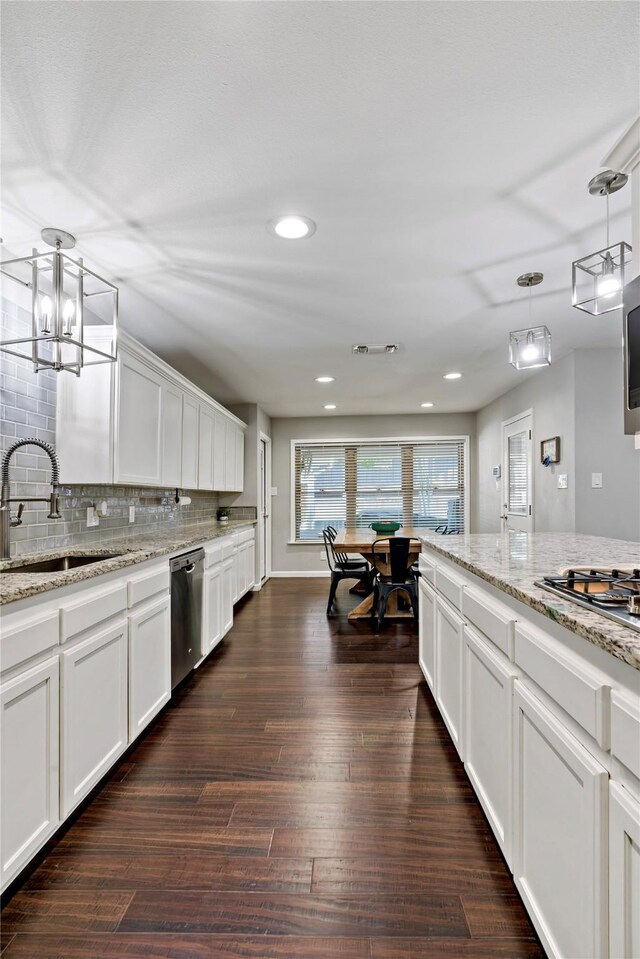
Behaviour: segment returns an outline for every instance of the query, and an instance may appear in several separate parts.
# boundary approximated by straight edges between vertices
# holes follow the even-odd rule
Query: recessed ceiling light
[[[336,409],[336,405],[334,404],[326,404],[325,406],[324,404],[324,409],[328,410],[332,410]]]
[[[321,383],[329,383],[334,382],[335,378],[336,377],[330,376],[318,376],[320,377],[316,377],[316,382]]]
[[[449,380],[453,380],[458,379],[462,377],[462,373],[458,372],[449,372],[443,376],[443,378]]]
[[[296,215],[287,215],[278,217],[268,223],[267,228],[270,232],[280,238],[292,240],[307,238],[313,235],[316,229],[316,225],[313,220],[307,217]]]
[[[423,402],[425,403],[421,403],[421,407],[424,408],[429,408],[434,406],[434,403],[432,402]]]

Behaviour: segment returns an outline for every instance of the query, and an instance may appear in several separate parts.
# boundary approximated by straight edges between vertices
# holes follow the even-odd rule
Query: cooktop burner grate
[[[640,568],[626,569],[581,568],[575,570],[571,569],[564,571],[562,575],[545,576],[543,580],[537,584],[559,595],[570,599],[582,606],[593,609],[622,624],[640,631]]]

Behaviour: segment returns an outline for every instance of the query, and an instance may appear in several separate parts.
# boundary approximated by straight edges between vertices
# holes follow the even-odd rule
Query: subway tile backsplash
[[[11,529],[11,556],[67,547],[106,543],[114,539],[152,531],[153,527],[172,525],[176,527],[215,519],[219,501],[217,492],[187,491],[192,501],[187,507],[175,504],[175,489],[93,486],[62,486],[60,503],[62,520],[47,520],[47,503],[26,504],[22,525]],[[33,437],[55,445],[55,426],[57,377],[71,374],[46,371],[34,373],[30,362],[1,353],[0,357],[1,445],[3,454],[16,439]],[[48,456],[36,447],[26,447],[13,454],[10,473],[12,497],[49,497],[51,468]],[[3,299],[0,303],[0,325],[3,339],[29,334],[29,314]],[[86,528],[87,506],[107,503],[107,515],[100,518],[98,527]],[[231,508],[232,519],[255,519],[256,508]],[[135,523],[129,524],[129,506],[135,506]]]

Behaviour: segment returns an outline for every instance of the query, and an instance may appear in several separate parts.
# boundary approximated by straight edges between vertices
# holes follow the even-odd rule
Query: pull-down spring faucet
[[[10,555],[10,528],[22,524],[22,514],[25,502],[48,502],[50,507],[48,515],[48,519],[60,519],[58,490],[59,486],[59,467],[56,453],[53,446],[35,438],[17,440],[5,453],[2,461],[1,474],[0,521],[0,558],[7,559]],[[12,456],[20,448],[31,445],[39,447],[46,452],[50,459],[52,467],[51,482],[51,493],[48,499],[33,497],[26,497],[10,498],[9,479],[9,469]],[[11,517],[11,502],[19,502],[18,514],[15,519]]]

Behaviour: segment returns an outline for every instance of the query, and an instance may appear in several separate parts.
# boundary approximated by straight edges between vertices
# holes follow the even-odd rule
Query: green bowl
[[[396,522],[387,522],[381,521],[371,523],[370,526],[376,533],[394,535],[397,530],[400,529],[401,524]]]

